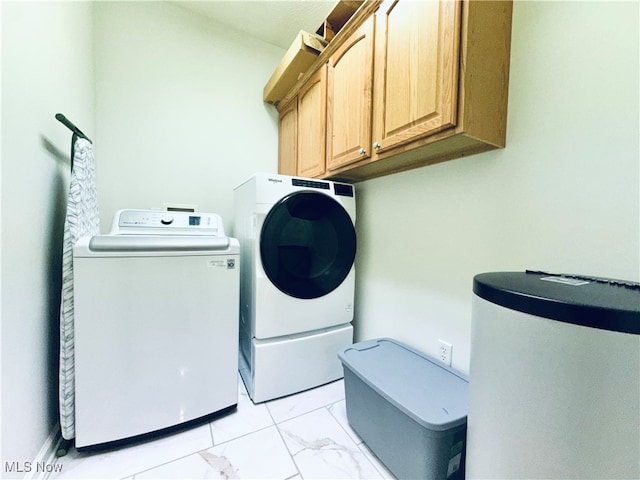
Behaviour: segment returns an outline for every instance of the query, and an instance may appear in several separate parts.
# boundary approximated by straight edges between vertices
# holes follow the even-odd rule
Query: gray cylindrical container
[[[398,479],[464,479],[464,471],[468,382],[465,376],[409,347],[389,338],[383,338],[355,344],[339,353],[344,369],[347,417],[350,425],[374,453]]]
[[[564,478],[569,479],[640,478],[640,285],[632,282],[547,274],[540,272],[499,272],[476,275],[473,286],[468,432],[467,479],[514,478]]]

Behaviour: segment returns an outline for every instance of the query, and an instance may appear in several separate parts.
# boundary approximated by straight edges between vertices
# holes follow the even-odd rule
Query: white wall
[[[639,77],[638,2],[536,2],[516,1],[514,5],[507,148],[501,150],[360,183],[357,187],[359,251],[357,261],[356,333],[359,340],[390,335],[435,356],[439,337],[453,344],[453,366],[468,373],[469,363],[472,281],[474,274],[489,271],[536,269],[640,280]]]
[[[262,89],[285,52],[280,48],[258,41],[174,5],[163,2],[101,2],[96,5],[97,112],[97,171],[102,230],[107,232],[116,209],[162,207],[164,202],[200,205],[200,211],[211,211],[222,215],[228,233],[232,232],[233,189],[255,171],[277,171],[277,111],[262,102]]]
[[[2,478],[22,475],[5,471],[5,462],[32,462],[57,421],[57,360],[62,238],[68,183],[71,132],[54,119],[55,112],[64,113],[95,141],[102,229],[107,232],[115,209],[127,207],[161,207],[164,201],[199,204],[201,210],[221,213],[231,231],[232,188],[255,171],[277,169],[277,125],[275,108],[262,104],[262,88],[284,53],[282,49],[253,40],[165,2],[1,2],[2,29]]]
[[[2,478],[16,477],[5,469],[5,462],[32,462],[57,420],[57,370],[59,303],[61,283],[61,260],[63,229],[70,165],[69,161],[71,132],[53,117],[60,111],[89,134],[94,128],[93,5],[87,2],[17,2],[3,1],[1,5],[2,27],[2,145],[1,149],[2,219],[2,346]]]
[[[163,202],[195,203],[222,214],[230,231],[233,187],[256,170],[275,170],[277,155],[275,109],[262,103],[262,89],[284,51],[250,39],[164,2],[2,2],[2,461],[31,461],[57,419],[57,312],[59,300],[61,239],[68,174],[70,133],[52,117],[60,110],[95,139],[102,227],[106,231],[117,208],[161,206]],[[468,372],[471,286],[473,274],[485,271],[537,268],[640,280],[638,100],[638,2],[531,2],[515,2],[507,149],[357,184],[359,249],[356,318],[358,339],[390,335],[435,355],[438,337],[454,343],[453,366]]]

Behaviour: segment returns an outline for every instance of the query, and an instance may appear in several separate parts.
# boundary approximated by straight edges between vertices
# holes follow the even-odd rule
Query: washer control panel
[[[151,235],[155,234],[166,235],[202,235],[225,236],[221,216],[212,213],[144,210],[125,209],[117,212],[114,218],[110,234]]]

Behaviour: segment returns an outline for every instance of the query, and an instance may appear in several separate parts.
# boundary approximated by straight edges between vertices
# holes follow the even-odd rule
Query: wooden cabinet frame
[[[440,83],[449,86],[437,93],[443,99],[434,109],[433,117],[422,123],[416,122],[405,129],[390,129],[384,122],[389,117],[380,106],[385,104],[385,91],[379,84],[388,72],[380,72],[387,62],[379,48],[385,42],[383,21],[379,21],[386,10],[395,8],[395,2],[388,4],[376,0],[366,2],[328,45],[309,70],[282,101],[283,106],[298,94],[303,86],[318,69],[325,68],[332,57],[338,58],[344,45],[368,19],[375,15],[375,41],[372,122],[372,144],[365,148],[364,158],[345,157],[337,161],[333,153],[327,152],[328,170],[313,176],[358,181],[505,147],[511,34],[512,2],[507,0],[441,0],[440,15],[450,18],[455,15],[455,29],[438,34],[453,35],[458,42],[444,41],[442,45],[456,45],[457,53],[441,52],[437,55],[441,62],[450,62],[441,66],[449,78]],[[334,111],[331,96],[329,92],[329,125],[338,113]]]
[[[371,153],[373,81],[373,52],[374,18],[370,17],[349,37],[327,61],[327,170],[332,171],[370,157]]]
[[[279,113],[278,136],[278,172],[286,172],[293,175],[297,175],[297,162],[298,156],[297,139],[298,137],[297,96],[281,109]]]
[[[376,24],[376,39],[374,87],[375,91],[374,110],[374,129],[373,140],[377,145],[377,154],[456,125],[458,83],[458,64],[460,29],[460,2],[452,0],[419,2],[413,1],[400,2],[396,0],[383,3],[375,14]],[[405,9],[395,17],[396,11]],[[413,25],[406,25],[408,20]]]
[[[313,74],[298,93],[298,105],[297,120],[298,124],[297,135],[297,175],[307,177],[319,177],[325,175],[326,155],[326,66],[323,66]]]

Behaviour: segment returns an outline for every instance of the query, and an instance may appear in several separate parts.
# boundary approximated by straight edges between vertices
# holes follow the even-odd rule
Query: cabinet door
[[[373,65],[373,43],[374,17],[371,17],[348,39],[340,47],[328,60],[327,73],[327,168],[331,170],[370,157],[371,153],[371,132]]]
[[[325,174],[326,110],[326,64],[312,76],[298,94],[298,141],[297,150],[298,156],[297,167],[297,175],[307,177],[317,177]]]
[[[400,1],[383,3],[376,14],[376,65],[374,82],[376,86],[373,144],[380,152],[456,125],[458,65],[460,26],[460,2],[456,0],[424,1]]]
[[[279,111],[278,142],[279,147],[278,152],[278,171],[280,174],[293,176],[297,174],[297,124],[298,120],[297,111],[297,96]]]

